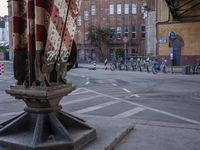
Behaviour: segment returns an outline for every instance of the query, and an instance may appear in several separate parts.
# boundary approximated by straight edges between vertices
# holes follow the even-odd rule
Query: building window
[[[77,19],[77,26],[81,26],[81,16],[78,16]]]
[[[117,4],[117,14],[121,14],[122,12],[122,5],[121,4]]]
[[[117,38],[120,39],[121,39],[121,35],[122,31],[121,27],[117,27]]]
[[[86,41],[88,41],[88,38],[89,32],[85,32],[84,39]]]
[[[132,26],[132,33],[131,37],[132,39],[136,39],[136,30],[135,26]]]
[[[137,8],[136,4],[132,4],[132,14],[137,14]]]
[[[146,35],[146,31],[145,26],[142,26],[141,29],[141,38],[144,39],[145,39]]]
[[[128,26],[125,26],[124,29],[124,36],[127,37],[128,37],[129,33],[128,32]]]
[[[124,7],[124,14],[129,14],[129,4],[125,4]]]
[[[94,16],[96,15],[96,5],[91,5],[91,15]]]
[[[109,14],[112,15],[114,14],[114,6],[115,5],[111,4],[109,6]]]
[[[110,28],[110,33],[109,37],[111,40],[114,39],[115,30],[112,26],[112,28]]]
[[[84,12],[84,20],[87,21],[89,20],[89,13],[86,9]]]

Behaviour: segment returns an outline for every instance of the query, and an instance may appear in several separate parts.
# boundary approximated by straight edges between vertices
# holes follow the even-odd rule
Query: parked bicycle
[[[168,69],[167,60],[165,57],[162,57],[162,61],[160,65],[156,58],[152,61],[152,72],[153,74],[157,74],[159,72],[157,71],[162,71],[163,73],[167,73],[167,69],[168,71],[167,67]]]
[[[198,58],[195,63],[195,64],[192,65],[192,68],[193,74],[200,74],[200,58]]]

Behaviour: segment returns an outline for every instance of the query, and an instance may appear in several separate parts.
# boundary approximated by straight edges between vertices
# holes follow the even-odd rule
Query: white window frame
[[[129,14],[129,4],[124,4],[124,14],[127,15]]]
[[[77,18],[77,26],[81,26],[82,22],[80,14]]]
[[[131,37],[132,39],[136,39],[136,27],[137,26],[132,26]],[[133,33],[135,36],[133,38]],[[134,31],[133,28],[134,27]]]
[[[137,14],[137,5],[136,4],[132,4],[132,13],[133,15]]]
[[[109,15],[114,15],[114,4],[110,4],[109,7]]]
[[[96,15],[96,5],[91,5],[91,15],[94,16]]]
[[[117,27],[117,39],[121,39],[122,37],[122,28],[121,27]]]
[[[122,4],[117,4],[117,14],[122,14]]]
[[[89,20],[89,11],[85,10],[84,13],[84,20],[87,21]]]
[[[124,29],[124,35],[125,37],[129,37],[129,30],[128,26],[125,26]]]
[[[88,41],[89,32],[85,32],[84,35],[84,40],[87,41]]]

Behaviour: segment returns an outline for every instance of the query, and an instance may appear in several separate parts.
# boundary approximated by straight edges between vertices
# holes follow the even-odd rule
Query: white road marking
[[[112,84],[113,86],[117,86],[117,84],[113,83]]]
[[[90,91],[83,91],[81,92],[72,93],[69,95],[77,95],[87,93]]]
[[[136,114],[140,112],[146,110],[144,108],[138,107],[133,109],[132,109],[119,114],[113,117],[114,118],[126,118]]]
[[[177,115],[164,111],[156,109],[149,107],[133,102],[123,99],[115,97],[101,93],[100,93],[96,91],[85,88],[81,88],[84,89],[85,89],[97,94],[100,95],[110,98],[121,101],[121,102],[125,102],[130,104],[135,105],[142,108],[150,110],[156,112],[169,116],[175,118],[188,122],[195,124],[196,124],[200,125],[200,122],[198,121],[187,118]]]
[[[17,115],[21,113],[23,113],[23,111],[18,111],[20,112],[12,112],[0,114],[0,117],[11,116]]]
[[[108,102],[93,106],[82,109],[74,112],[72,113],[79,113],[80,114],[92,111],[97,110],[101,108],[102,108],[115,104],[121,102],[117,100],[114,101],[112,101]]]
[[[128,90],[129,89],[123,88],[122,88],[125,92],[130,93],[132,92]]]
[[[88,81],[84,84],[87,85],[91,83]]]
[[[142,97],[137,94],[133,94],[133,95],[128,96],[125,98],[137,97],[137,98]]]
[[[102,95],[97,95],[90,97],[76,100],[69,101],[61,102],[62,105],[74,104],[75,103],[86,101],[97,98],[102,97]]]

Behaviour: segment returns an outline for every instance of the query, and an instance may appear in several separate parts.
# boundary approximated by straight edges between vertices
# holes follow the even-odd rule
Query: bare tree
[[[98,51],[97,49],[97,54],[99,57],[100,61],[101,61],[105,58],[107,53],[106,50],[109,45],[113,40],[115,36],[115,34],[114,30],[107,28],[101,28],[97,27],[99,28],[93,26],[89,28],[89,33],[88,38],[90,41],[92,46],[97,47]]]

